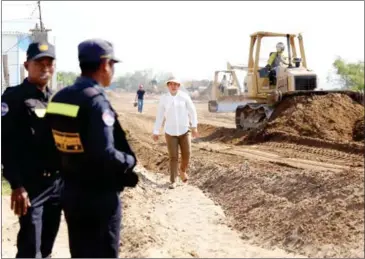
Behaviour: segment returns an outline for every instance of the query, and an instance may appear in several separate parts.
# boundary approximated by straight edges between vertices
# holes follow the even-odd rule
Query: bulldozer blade
[[[365,100],[364,96],[364,92],[357,91],[343,90],[330,90],[326,91],[320,90],[322,91],[298,91],[282,93],[281,101],[291,97],[298,96],[313,96],[318,95],[337,94],[342,94],[347,95],[355,101],[364,106],[365,106],[364,100]]]
[[[249,103],[246,101],[228,102],[220,101],[221,102],[213,101],[209,101],[208,106],[208,108],[209,112],[220,113],[229,113],[236,112],[237,107]]]

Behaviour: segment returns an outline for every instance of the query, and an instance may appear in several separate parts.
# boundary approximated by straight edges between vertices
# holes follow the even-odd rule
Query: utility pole
[[[38,26],[38,23],[36,24],[35,29],[31,29],[32,35],[31,34],[32,40],[33,42],[44,41],[48,42],[48,32],[52,30],[48,29],[45,29],[44,24],[42,18],[40,1],[37,1],[37,3],[39,11],[39,16],[40,26]]]
[[[44,28],[42,20],[41,12],[41,8],[40,1],[37,1],[39,12],[40,27],[42,33],[44,30]]]
[[[38,8],[39,12],[39,22],[40,26],[38,26],[38,23],[36,23],[35,28],[30,30],[32,42],[49,42],[48,39],[48,32],[52,30],[48,29],[46,29],[43,22],[42,18],[41,7],[40,1],[37,1]],[[55,87],[57,87],[57,82],[55,78],[56,78],[56,72],[55,74],[49,83],[49,87],[52,89]]]

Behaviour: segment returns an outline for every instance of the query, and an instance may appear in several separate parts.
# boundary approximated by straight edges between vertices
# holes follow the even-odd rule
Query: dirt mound
[[[199,125],[199,130],[201,134],[201,140],[206,141],[221,142],[231,144],[252,144],[269,141],[290,142],[305,145],[330,148],[346,152],[365,152],[364,142],[364,107],[356,102],[346,95],[338,94],[329,94],[325,96],[299,96],[288,99],[279,104],[273,113],[269,122],[263,127],[259,129],[247,132],[233,128],[217,127],[212,125],[204,124]]]
[[[363,209],[364,203],[363,192],[364,173],[357,170],[351,170],[339,172],[321,172],[284,167],[275,164],[243,160],[234,156],[195,150],[192,158],[190,171],[191,183],[205,191],[226,210],[229,216],[235,220],[234,227],[243,233],[242,237],[267,248],[277,247],[312,257],[363,257],[363,223]],[[141,141],[137,138],[133,138],[132,145],[143,165],[152,170],[167,174],[168,161],[165,149],[158,150],[151,144]],[[150,156],[153,149],[154,156]]]
[[[353,140],[358,141],[364,141],[365,135],[365,129],[364,118],[360,118],[355,124],[353,132]]]
[[[198,129],[201,137],[200,140],[203,141],[217,141],[225,143],[236,144],[240,142],[242,137],[243,137],[247,134],[244,132],[233,128],[217,127],[212,125],[206,124],[198,124]]]
[[[244,153],[243,148],[232,145],[221,145],[221,141],[226,141],[235,132],[223,119],[213,116],[205,117],[206,106],[200,113],[200,117],[206,118],[204,123],[213,125],[201,125],[200,132],[202,137],[212,138],[210,134],[215,134],[218,143],[207,142],[199,143],[200,139],[194,139],[190,171],[190,183],[204,190],[216,202],[223,207],[228,217],[234,219],[233,226],[241,231],[243,238],[265,247],[276,247],[317,258],[330,257],[354,257],[364,258],[364,194],[364,185],[363,159],[356,156],[322,147],[300,146],[283,142],[268,142],[248,147]],[[162,137],[157,143],[150,138],[154,123],[148,117],[156,112],[147,108],[149,114],[134,116],[129,105],[121,107],[120,119],[124,126],[131,131],[131,144],[140,162],[148,169],[167,174],[169,165],[166,144]],[[314,169],[300,169],[300,167],[289,167],[285,162],[294,155],[296,159],[309,159]],[[351,158],[357,165],[350,169],[332,170],[316,170],[316,161],[337,165],[352,166]],[[275,151],[282,157],[283,163],[274,162],[257,159],[269,147],[275,157]],[[218,134],[222,126],[227,128],[224,136]],[[188,202],[187,197],[180,193],[181,203]],[[283,150],[288,153],[286,157]],[[233,122],[233,118],[228,119]]]
[[[351,98],[346,95],[336,94],[329,94],[324,96],[315,96],[311,97],[303,96],[294,97],[284,101],[278,105],[265,129],[266,133],[283,132],[298,136],[302,136],[338,142],[347,142],[353,140],[353,130],[357,120],[364,117],[364,106],[354,102]]]

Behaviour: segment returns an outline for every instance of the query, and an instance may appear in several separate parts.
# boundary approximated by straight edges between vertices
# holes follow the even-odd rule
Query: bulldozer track
[[[286,165],[297,168],[323,170],[337,171],[347,170],[351,168],[355,169],[363,170],[363,163],[359,160],[355,160],[355,161],[348,156],[336,156],[332,157],[327,155],[322,155],[316,159],[313,159],[313,156],[301,157],[288,155],[294,151],[290,150],[284,154],[281,152],[272,152],[268,151],[263,147],[234,147],[228,146],[224,147],[221,143],[216,146],[209,144],[210,145],[199,144],[201,145],[200,149],[203,150],[213,152],[238,156],[245,158],[258,160],[276,163],[280,163],[282,165]],[[319,154],[311,153],[317,155]],[[339,160],[339,158],[343,160]]]
[[[342,164],[340,160],[342,159],[344,160],[343,164],[348,164],[349,160],[360,163],[361,166],[364,162],[364,158],[362,154],[358,153],[348,153],[332,149],[326,149],[314,147],[307,146],[303,146],[289,143],[267,142],[268,143],[258,145],[259,148],[264,150],[271,151],[279,152],[288,155],[288,157],[299,158],[306,158],[310,154],[321,155],[318,157],[312,157],[312,159],[316,159],[316,161],[323,161],[324,159],[337,160],[337,163]],[[291,152],[295,150],[297,152]]]

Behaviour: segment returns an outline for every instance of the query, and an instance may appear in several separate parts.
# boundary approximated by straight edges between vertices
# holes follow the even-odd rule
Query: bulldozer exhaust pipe
[[[291,68],[293,67],[291,61],[292,60],[291,53],[290,37],[290,35],[288,34],[286,35],[287,39],[288,50],[289,66],[287,67]]]

